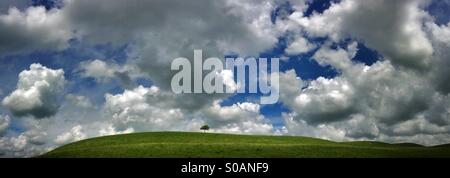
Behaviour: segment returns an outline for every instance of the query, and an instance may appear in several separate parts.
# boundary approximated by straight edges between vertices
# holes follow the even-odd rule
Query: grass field
[[[175,158],[185,157],[218,158],[264,158],[273,157],[277,158],[286,157],[311,157],[315,158],[364,157],[379,157],[383,158],[388,157],[450,157],[450,146],[446,145],[431,147],[426,147],[414,144],[391,144],[379,142],[336,142],[306,137],[282,136],[262,136],[203,133],[177,132],[149,132],[147,133],[138,133],[110,136],[101,137],[84,140],[63,146],[40,156],[41,157],[152,157]]]

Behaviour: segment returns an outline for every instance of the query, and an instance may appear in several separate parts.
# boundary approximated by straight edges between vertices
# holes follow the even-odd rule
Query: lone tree
[[[208,125],[204,125],[199,129],[202,130],[205,132],[208,130],[209,130],[209,126]]]

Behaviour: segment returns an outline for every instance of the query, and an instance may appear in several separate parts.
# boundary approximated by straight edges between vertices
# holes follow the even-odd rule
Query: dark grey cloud
[[[36,50],[45,50],[49,49],[54,50],[64,49],[67,45],[68,40],[72,38],[72,32],[70,29],[66,20],[59,10],[46,11],[45,7],[29,7],[22,11],[14,7],[10,7],[7,13],[0,13],[0,54],[7,54],[25,52],[30,52]]]

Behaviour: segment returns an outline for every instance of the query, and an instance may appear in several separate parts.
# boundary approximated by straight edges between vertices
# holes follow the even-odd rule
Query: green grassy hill
[[[58,148],[39,157],[161,157],[165,158],[194,157],[220,157],[236,158],[251,157],[256,158],[279,157],[333,157],[331,158],[340,157],[450,157],[450,147],[446,146],[426,147],[420,145],[407,143],[399,144],[391,144],[379,142],[360,141],[356,142],[336,142],[306,137],[282,136],[264,136],[200,133],[178,132],[151,132],[147,133],[138,133],[119,135],[101,137],[84,140],[66,145]]]

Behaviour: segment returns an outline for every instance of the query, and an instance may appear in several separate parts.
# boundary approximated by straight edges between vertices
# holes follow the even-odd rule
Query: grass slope
[[[101,137],[84,140],[66,145],[49,152],[39,157],[153,157],[175,158],[186,157],[200,157],[204,158],[213,157],[217,158],[224,157],[240,158],[249,157],[257,158],[276,157],[312,157],[316,158],[329,157],[335,158],[336,157],[450,157],[450,147],[446,146],[426,147],[415,144],[391,144],[379,142],[357,141],[359,142],[336,142],[306,137],[282,136],[264,136],[200,133],[178,132],[151,132],[147,133],[138,133],[119,135]]]

